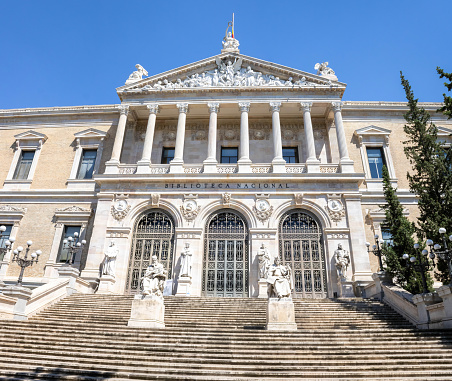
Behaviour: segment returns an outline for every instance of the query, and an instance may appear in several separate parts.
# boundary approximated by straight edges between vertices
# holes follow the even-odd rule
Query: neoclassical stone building
[[[339,294],[334,254],[339,244],[350,253],[351,262],[346,274],[357,294],[377,269],[377,260],[367,253],[365,243],[381,232],[380,225],[384,218],[379,206],[383,203],[381,168],[385,163],[410,218],[416,217],[416,199],[408,190],[406,175],[410,165],[403,153],[405,103],[342,101],[346,84],[339,81],[327,63],[316,65],[316,75],[240,54],[236,40],[225,38],[221,54],[160,74],[143,78],[147,73],[141,65],[117,91],[121,104],[112,105],[0,110],[0,224],[7,227],[3,237],[16,237],[15,248],[32,239],[34,248],[43,250],[39,262],[25,270],[25,283],[45,283],[55,278],[68,255],[61,242],[78,231],[87,244],[77,255],[73,266],[80,270],[80,276],[97,287],[101,277],[100,267],[107,249],[113,242],[116,249],[115,276],[103,277],[99,292],[137,293],[142,274],[155,254],[170,273],[165,293],[201,296],[263,296],[263,284],[259,280],[259,255],[263,243],[272,257],[278,256],[292,268],[296,297],[314,298],[333,297]],[[0,257],[0,280],[13,283],[20,269],[7,252]],[[450,145],[451,123],[435,112],[440,104],[423,103],[440,129],[440,137]],[[191,282],[178,282],[181,254],[188,243],[192,254]]]

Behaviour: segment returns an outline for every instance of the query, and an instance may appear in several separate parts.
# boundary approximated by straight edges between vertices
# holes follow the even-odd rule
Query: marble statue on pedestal
[[[115,245],[115,241],[111,241],[110,244],[105,253],[105,256],[102,265],[101,275],[107,275],[115,277],[115,265],[117,256],[119,252],[119,251]]]
[[[190,247],[190,243],[187,242],[182,252],[181,253],[181,260],[180,277],[191,277],[193,251]]]
[[[141,280],[142,286],[142,295],[145,296],[151,295],[163,298],[163,293],[166,281],[168,274],[164,267],[158,260],[157,256],[153,255],[152,258],[152,263],[147,269],[144,275]]]
[[[293,281],[291,269],[287,266],[281,264],[281,260],[277,257],[276,257],[273,265],[269,267],[267,275],[267,282],[269,285],[269,298],[291,298],[291,294],[293,287]]]
[[[258,251],[259,265],[259,278],[262,279],[266,279],[267,277],[268,270],[270,266],[270,262],[271,260],[267,246],[263,243]]]
[[[224,38],[222,42],[223,49],[233,50],[237,50],[240,44],[239,45],[239,41],[232,37],[232,32],[231,34],[230,30]]]
[[[346,275],[347,269],[350,263],[350,256],[348,251],[343,249],[342,245],[340,242],[337,249],[334,251],[335,265],[337,270],[338,276],[341,280],[347,280],[347,276]]]

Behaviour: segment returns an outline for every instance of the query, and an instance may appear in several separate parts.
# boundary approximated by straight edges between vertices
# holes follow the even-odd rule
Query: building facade
[[[320,298],[337,296],[339,291],[334,255],[339,244],[351,255],[347,276],[358,295],[360,287],[371,281],[371,274],[377,270],[377,259],[366,252],[365,241],[373,242],[374,233],[382,236],[380,225],[384,219],[381,169],[385,163],[409,218],[416,218],[416,199],[408,190],[406,174],[410,167],[403,152],[405,103],[387,102],[351,102],[342,100],[346,86],[325,63],[316,65],[317,74],[313,74],[239,54],[237,39],[225,38],[221,54],[160,74],[143,78],[147,73],[141,65],[117,91],[121,103],[116,105],[0,110],[0,179],[4,185],[0,192],[0,223],[7,228],[3,238],[16,237],[15,248],[32,239],[34,248],[43,250],[39,262],[25,270],[25,282],[40,284],[55,279],[68,256],[62,241],[76,232],[88,243],[76,256],[73,266],[80,270],[80,276],[89,281],[102,292],[137,293],[141,276],[155,254],[170,274],[165,293],[200,296],[253,297],[262,296],[265,288],[259,273],[259,254],[266,250],[272,258],[277,256],[293,269],[294,297]],[[9,252],[0,257],[0,280],[13,283],[20,270]],[[445,144],[450,144],[451,123],[435,112],[440,104],[424,103],[423,107],[430,111]],[[191,279],[180,283],[181,253],[188,247],[191,255]],[[115,256],[114,275],[103,276],[101,266],[110,247]]]

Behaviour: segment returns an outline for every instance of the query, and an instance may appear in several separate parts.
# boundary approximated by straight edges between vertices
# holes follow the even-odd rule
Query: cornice
[[[114,104],[112,105],[104,105],[82,106],[55,107],[39,108],[8,109],[0,109],[0,118],[9,117],[19,117],[57,115],[84,114],[108,114],[112,113],[117,114],[118,112],[118,105]]]
[[[342,101],[343,111],[349,111],[372,110],[380,111],[388,110],[399,111],[397,110],[405,111],[408,109],[407,102],[394,102],[372,101]],[[437,102],[419,102],[418,105],[429,111],[435,111],[439,108],[443,106],[443,103]]]

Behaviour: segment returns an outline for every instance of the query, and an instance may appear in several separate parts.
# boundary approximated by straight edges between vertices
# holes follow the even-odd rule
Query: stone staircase
[[[2,321],[0,325],[0,380],[273,380],[452,380],[452,331],[418,331],[388,307],[376,301],[356,299],[295,300],[296,319],[299,330],[295,332],[273,332],[264,330],[266,318],[266,300],[250,298],[201,298],[165,297],[165,330],[132,329],[127,327],[133,297],[118,295],[85,295],[75,294],[38,314],[28,321]]]

